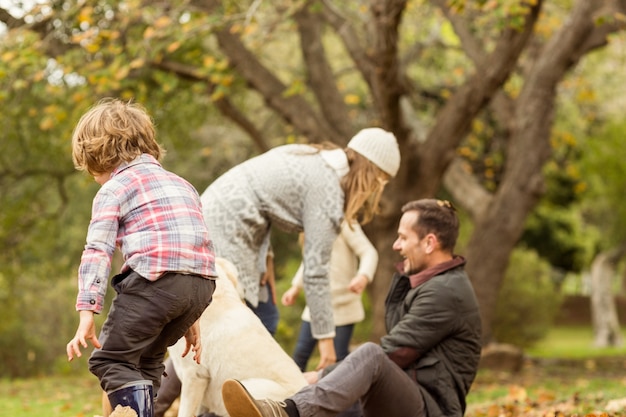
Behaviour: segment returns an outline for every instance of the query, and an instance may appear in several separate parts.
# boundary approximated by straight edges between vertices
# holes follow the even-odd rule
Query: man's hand
[[[186,343],[186,347],[182,355],[183,358],[188,354],[190,350],[194,353],[193,360],[198,364],[200,364],[201,353],[202,349],[201,342],[201,333],[198,319],[187,331],[184,336]]]
[[[95,348],[102,348],[96,336],[96,331],[94,319],[94,312],[85,310],[79,312],[80,316],[80,322],[76,333],[74,337],[66,346],[66,351],[69,361],[73,360],[74,356],[79,357],[83,356],[80,350],[80,345],[84,348],[88,347],[88,340]]]

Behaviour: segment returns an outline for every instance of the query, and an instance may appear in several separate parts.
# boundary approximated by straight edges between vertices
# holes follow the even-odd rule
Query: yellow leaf
[[[89,53],[95,53],[99,51],[100,50],[100,46],[98,44],[94,43],[90,43],[86,45],[85,48]]]
[[[41,71],[39,71],[34,75],[33,80],[36,82],[41,81],[43,79],[45,74],[43,70]]]
[[[171,24],[171,19],[167,16],[160,16],[154,23],[154,27],[160,29],[160,28],[164,28]]]
[[[85,98],[85,94],[80,92],[76,92],[71,96],[71,100],[75,103],[78,103],[84,100]]]
[[[143,37],[145,39],[149,39],[153,37],[155,33],[155,32],[154,28],[150,27],[147,27],[144,32]]]
[[[115,74],[115,78],[116,80],[120,80],[125,79],[129,72],[129,68],[127,67],[121,67]]]
[[[17,55],[18,54],[14,51],[8,51],[4,53],[1,55],[3,61],[7,62],[13,60]]]
[[[211,56],[205,56],[203,59],[203,66],[208,68],[212,67],[215,63],[216,62],[215,57]]]
[[[145,61],[144,60],[143,58],[136,58],[129,64],[129,68],[134,69],[140,68],[140,67],[144,66]]]
[[[91,25],[93,21],[92,17],[93,9],[92,7],[83,7],[80,11],[78,18],[79,23],[86,23]]]
[[[234,78],[232,75],[226,75],[228,76],[224,76],[221,81],[220,84],[224,86],[229,86],[233,84]]]
[[[360,97],[358,95],[354,94],[348,94],[344,97],[344,101],[346,104],[355,105],[359,104],[361,101]]]
[[[44,131],[49,130],[53,128],[55,124],[53,117],[49,116],[45,116],[41,121],[39,125],[39,128]]]
[[[58,106],[54,105],[49,105],[44,107],[44,113],[48,115],[51,115],[57,112],[58,108]]]
[[[167,51],[171,53],[175,51],[181,46],[181,42],[179,41],[177,41],[172,43],[167,47]]]

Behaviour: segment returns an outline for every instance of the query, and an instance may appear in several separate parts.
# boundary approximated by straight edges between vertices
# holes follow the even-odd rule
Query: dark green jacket
[[[476,375],[481,349],[481,325],[478,305],[471,283],[463,268],[466,260],[456,256],[453,260],[439,266],[409,277],[398,273],[394,276],[386,302],[386,314],[385,318],[388,334],[381,339],[381,345],[390,358],[408,373],[419,385],[423,395],[429,417],[444,417],[463,416],[466,406],[465,398]]]

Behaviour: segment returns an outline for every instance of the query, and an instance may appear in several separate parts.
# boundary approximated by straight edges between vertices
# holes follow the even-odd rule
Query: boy
[[[112,405],[130,406],[142,417],[153,417],[153,397],[157,393],[164,367],[163,361],[167,348],[184,335],[187,342],[186,355],[191,348],[198,363],[201,352],[199,327],[195,323],[210,302],[215,288],[215,271],[213,246],[204,222],[198,193],[187,181],[163,169],[158,161],[165,152],[155,140],[155,130],[151,118],[142,106],[106,98],[81,117],[71,138],[74,167],[89,172],[101,186],[93,201],[92,216],[78,274],[79,289],[76,306],[81,318],[75,337],[67,345],[68,360],[81,356],[80,347],[86,348],[88,340],[95,348],[89,360],[89,369],[98,378]],[[112,285],[117,293],[98,339],[93,317],[102,311],[112,256],[117,246],[122,251],[124,262],[121,272],[112,279]]]

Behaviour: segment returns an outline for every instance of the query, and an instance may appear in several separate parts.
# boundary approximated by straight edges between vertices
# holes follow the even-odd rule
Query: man
[[[463,267],[466,261],[453,253],[459,229],[459,222],[454,208],[449,202],[431,199],[411,201],[403,207],[397,238],[392,247],[404,258],[394,277],[387,297],[385,318],[388,334],[381,339],[381,345],[367,342],[350,354],[330,372],[283,402],[254,399],[238,381],[230,380],[224,383],[222,393],[225,405],[231,417],[290,417],[335,416],[359,401],[364,416],[409,417],[444,417],[463,416],[466,406],[465,398],[476,375],[481,349],[481,326],[478,306],[473,289]]]

